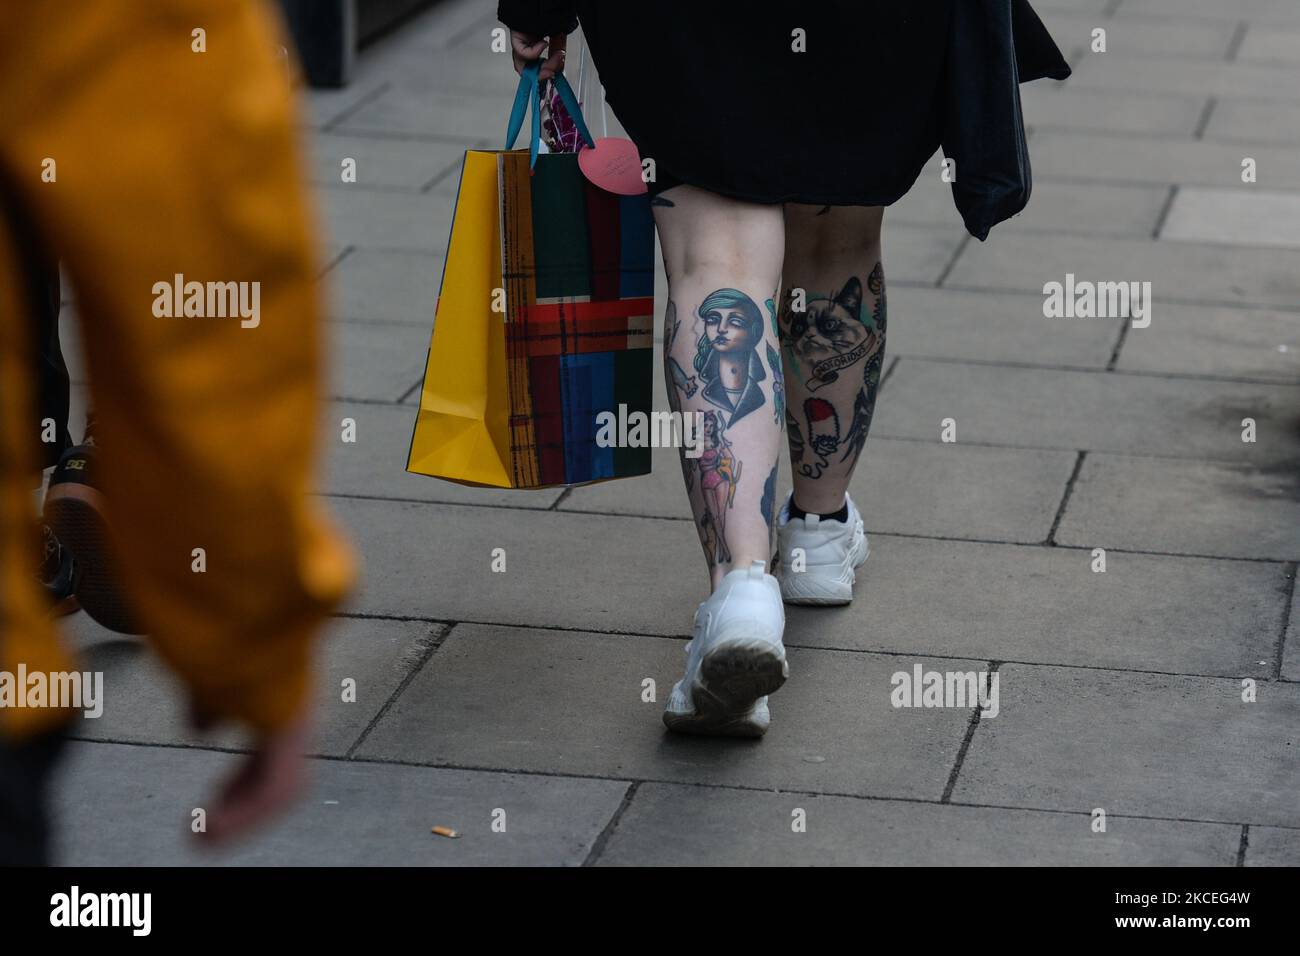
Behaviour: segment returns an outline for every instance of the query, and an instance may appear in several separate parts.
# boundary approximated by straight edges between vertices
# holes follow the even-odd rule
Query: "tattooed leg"
[[[886,304],[880,238],[883,207],[829,207],[829,211],[814,206],[786,204],[786,253],[778,317],[788,378],[786,420],[796,503],[805,511],[824,514],[838,512],[870,428],[884,357],[886,322]]]
[[[733,567],[746,567],[754,560],[769,561],[776,463],[785,404],[777,337],[775,296],[783,252],[783,221],[781,207],[742,203],[684,185],[667,190],[673,205],[657,204],[653,207],[669,281],[669,302],[665,313],[664,360],[670,406],[676,411],[696,417],[700,446],[696,458],[682,454],[683,475],[714,588]]]

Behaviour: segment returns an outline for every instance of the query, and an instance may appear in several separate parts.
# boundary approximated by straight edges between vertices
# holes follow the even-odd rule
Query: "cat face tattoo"
[[[795,311],[787,301],[783,309],[787,333],[786,342],[791,354],[813,372],[806,384],[811,392],[838,379],[840,371],[859,362],[879,348],[882,339],[862,318],[863,290],[861,282],[854,276],[831,298],[808,299],[804,311]]]

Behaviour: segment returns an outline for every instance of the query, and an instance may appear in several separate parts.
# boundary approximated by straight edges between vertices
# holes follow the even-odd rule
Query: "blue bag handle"
[[[541,59],[528,64],[522,71],[511,112],[504,149],[513,149],[522,127],[525,114],[531,100],[530,169],[535,166],[539,150],[540,136],[540,96],[538,90],[538,80],[541,64]],[[554,85],[579,134],[588,145],[594,148],[595,142],[586,125],[579,106],[570,86],[562,73],[556,73],[553,79]]]

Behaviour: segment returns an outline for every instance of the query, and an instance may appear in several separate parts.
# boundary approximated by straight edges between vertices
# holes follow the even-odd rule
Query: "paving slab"
[[[1300,249],[1300,192],[1250,191],[1186,187],[1176,194],[1160,234],[1161,240],[1210,242],[1249,247],[1254,251],[1261,247]],[[1300,328],[1300,315],[1294,321]],[[1300,122],[1300,109],[1296,118]]]
[[[1168,186],[1064,182],[1036,176],[1031,199],[1025,211],[998,226],[989,241],[996,241],[1010,232],[1023,232],[1138,238],[1150,237],[1169,194]],[[922,175],[909,193],[886,212],[885,244],[888,250],[894,223],[949,226],[958,229],[963,228],[952,199],[951,184],[938,179],[936,158]],[[1033,153],[1033,138],[1029,149]]]
[[[496,128],[487,130],[493,145],[500,145],[519,80],[508,52],[493,52],[491,30],[501,25],[493,20],[483,24],[481,32],[477,28],[456,44],[439,48],[418,42],[403,42],[385,57],[390,88],[400,97],[416,97],[436,91],[439,95],[453,95],[478,104],[488,116],[497,120]],[[581,34],[580,29],[570,36],[570,49],[575,58],[569,69],[574,70],[578,62]],[[590,95],[596,74],[593,70],[587,81]],[[569,75],[576,91],[576,70]],[[592,69],[589,56],[586,65]]]
[[[1088,812],[1101,807],[1109,814],[1155,816],[1207,822],[1300,826],[1300,763],[1295,758],[1300,742],[1300,696],[1293,685],[1259,682],[1256,702],[1243,703],[1241,682],[1233,680],[1168,676],[1010,664],[1000,669],[1000,712],[996,718],[979,721],[953,792],[953,801]]]
[[[1281,145],[1294,145],[1300,141],[1300,105],[1252,101],[1224,100],[1215,106],[1205,130],[1205,136],[1210,139],[1243,144],[1248,149],[1260,144]]]
[[[1300,11],[1291,0],[1238,0],[1229,6],[1215,0],[1124,0],[1120,8],[1122,15],[1137,14],[1157,15],[1175,20],[1184,17],[1198,17],[1237,20],[1246,19],[1258,25],[1275,24],[1300,24]]]
[[[405,396],[411,387],[423,378],[430,332],[414,325],[399,323],[360,323],[334,322],[329,325],[332,342],[329,394],[332,399],[386,402],[395,402]]]
[[[920,539],[872,534],[872,554],[858,575],[854,604],[846,608],[788,608],[786,640],[791,645],[1207,675],[1271,677],[1290,584],[1286,566],[1279,564],[1108,552],[1105,573],[1093,572],[1092,548],[1058,548]]]
[[[890,279],[917,283],[934,284],[939,279],[957,251],[963,233],[958,226],[939,228],[899,223],[888,230],[885,255]]]
[[[1162,321],[1144,330],[1134,330],[1125,338],[1116,366],[1118,370],[1257,379],[1294,383],[1300,382],[1300,314],[1259,309],[1186,305],[1179,303],[1162,311]]]
[[[444,266],[444,256],[440,253],[385,250],[381,251],[359,248],[353,250],[332,269],[327,278],[332,291],[334,314],[347,321],[400,322],[413,325],[424,330],[427,341],[433,330],[436,304]]]
[[[1075,461],[1074,453],[1009,450],[869,439],[849,489],[869,530],[1031,542],[1045,541]],[[656,450],[652,475],[576,489],[560,504],[561,510],[648,515],[686,520],[690,515],[675,449]],[[782,500],[791,487],[789,464],[782,456],[777,493]]]
[[[363,57],[359,62],[357,72],[349,86],[342,89],[313,89],[301,86],[299,125],[310,130],[319,131],[329,128],[332,123],[381,93],[386,87],[386,81],[381,72],[373,67],[373,60]]]
[[[1041,292],[1047,282],[1066,282],[1067,273],[1089,282],[1151,282],[1152,322],[1159,322],[1162,309],[1171,301],[1192,301],[1198,304],[1249,304],[1295,308],[1300,301],[1300,251],[1280,248],[1243,248],[1211,242],[1183,242],[1062,236],[1045,243],[1041,237],[1009,233],[990,243],[968,243],[945,281],[946,287],[1034,291]]]
[[[1241,830],[1237,826],[1111,817],[1106,833],[1092,833],[1088,814],[1049,813],[798,794],[780,794],[646,783],[639,788],[596,861],[596,865],[797,866],[1161,866],[1233,866]],[[803,832],[792,830],[796,810],[802,810]],[[1300,846],[1290,856],[1300,858]]]
[[[323,418],[322,438],[326,467],[322,493],[336,496],[354,496],[504,507],[545,509],[551,507],[561,495],[563,489],[515,490],[472,487],[405,471],[416,414],[415,408],[408,405],[386,405],[332,402]],[[351,418],[355,424],[355,442],[342,441],[344,418]]]
[[[1262,26],[1248,28],[1237,54],[1237,61],[1286,66],[1300,64],[1300,30],[1288,30]]]
[[[1283,561],[1300,559],[1300,471],[1294,462],[1261,469],[1249,465],[1089,454],[1082,467],[1056,536],[1058,543],[1082,547],[1102,547]]]
[[[1201,93],[1154,93],[1075,87],[1072,82],[1061,85],[1049,82],[1026,84],[1021,92],[1025,120],[1036,131],[1052,129],[1093,130],[1149,135],[1191,137],[1197,128],[1206,105],[1207,94]],[[1114,54],[1084,54],[1105,62]],[[1032,155],[1032,137],[1029,146]]]
[[[442,54],[466,47],[489,48],[491,28],[498,25],[495,8],[469,0],[439,0],[428,14],[414,17],[387,38],[397,53],[427,53],[434,50]]]
[[[317,195],[328,232],[336,242],[352,246],[438,253],[445,253],[452,220],[452,207],[443,196],[370,190],[364,191],[349,188],[345,183],[327,188],[318,188]]]
[[[346,619],[335,619],[325,633],[319,650],[316,683],[312,691],[317,729],[311,752],[341,757],[359,737],[428,648],[441,636],[444,626],[422,622]],[[181,683],[142,640],[123,637],[104,630],[83,615],[77,615],[76,634],[83,669],[104,673],[104,710],[101,718],[78,718],[72,731],[78,738],[138,743],[204,745],[235,749],[247,746],[247,737],[233,728],[202,736],[188,726],[188,698]],[[354,701],[344,702],[343,680],[354,680]]]
[[[1066,178],[1089,182],[1144,183],[1242,187],[1242,161],[1248,157],[1256,160],[1257,182],[1249,186],[1280,190],[1300,189],[1300,165],[1294,161],[1294,152],[1280,145],[1227,143],[1206,140],[1182,141],[1175,145],[1166,139],[1085,132],[1073,133],[1046,129],[1030,138],[1029,146],[1035,177]]]
[[[669,734],[662,725],[660,711],[685,662],[682,642],[651,637],[458,625],[439,649],[435,662],[419,673],[359,748],[357,757],[425,764],[552,772],[848,794],[939,799],[972,712],[967,708],[895,709],[889,702],[891,674],[921,662],[867,654],[806,650],[790,651],[791,679],[771,701],[773,727],[762,741],[690,737]],[[644,680],[655,681],[656,702],[642,702]],[[943,668],[981,670],[981,663],[948,661]]]
[[[193,808],[201,807],[241,758],[211,751],[93,743],[72,743],[55,790],[55,814],[59,824],[55,858],[61,866],[138,865],[345,866],[581,865],[622,800],[628,784],[621,782],[320,760],[310,763],[310,792],[287,816],[259,832],[254,840],[217,853],[196,848],[189,830]],[[449,839],[429,833],[433,825],[454,827],[460,838]],[[492,831],[493,810],[505,810],[505,833]]]
[[[976,292],[895,285],[889,289],[889,325],[886,355],[954,359],[977,362],[1040,364],[1105,369],[1118,338],[1123,319],[1055,323],[1050,334],[1044,334],[1043,299],[1041,293]],[[1297,326],[1296,317],[1288,317]]]
[[[1249,63],[1192,59],[1147,58],[1141,55],[1131,56],[1109,53],[1102,55],[1085,56],[1075,67],[1068,83],[1074,88],[1107,89],[1134,95],[1153,92],[1177,93],[1294,101],[1300,98],[1293,75],[1274,66]]]
[[[1244,862],[1244,866],[1296,866],[1300,861],[1300,830],[1274,827],[1252,827],[1249,832],[1248,847]]]
[[[448,142],[435,142],[367,137],[318,132],[310,140],[310,174],[312,182],[331,187],[346,188],[350,186],[359,191],[386,189],[416,192],[445,178],[456,179],[467,145]],[[345,182],[343,162],[349,158],[355,162],[355,182]],[[482,140],[472,145],[485,148],[490,141]]]
[[[455,142],[502,141],[511,106],[511,96],[519,80],[510,64],[488,52],[503,71],[503,94],[489,98],[469,98],[460,93],[443,92],[437,73],[427,77],[404,72],[401,83],[396,83],[352,113],[336,127],[339,132],[356,135],[401,135]]]
[[[332,499],[329,506],[351,535],[364,567],[364,581],[351,606],[357,613],[592,629],[597,631],[688,635],[696,604],[707,595],[707,581],[698,538],[689,522],[619,516],[611,517],[514,509],[353,499]],[[494,574],[490,569],[495,548],[505,549],[506,572]],[[645,601],[628,600],[643,593]]]
[[[1224,58],[1236,28],[1236,23],[1226,20],[1200,20],[1149,16],[1109,17],[1104,19],[1089,14],[1040,9],[1041,5],[1034,6],[1061,49],[1082,48],[1085,56],[1100,55],[1091,53],[1093,29],[1101,27],[1106,30],[1107,52],[1127,56],[1163,56],[1220,60]]]
[[[939,442],[944,419],[954,420],[956,442],[1042,448],[1077,449],[1261,464],[1293,461],[1300,450],[1295,437],[1300,418],[1300,386],[1264,383],[1216,381],[1068,370],[992,366],[902,358],[894,370],[875,414],[875,437],[904,437]],[[1255,420],[1257,441],[1243,442],[1243,419]]]
[[[1071,235],[1137,239],[1148,238],[1152,234],[1168,195],[1168,189],[1162,185],[1137,186],[1094,183],[1086,184],[1036,179],[1029,204],[1024,211],[999,225],[988,241],[995,242],[1010,234],[1050,234],[1054,237],[1067,230]]]

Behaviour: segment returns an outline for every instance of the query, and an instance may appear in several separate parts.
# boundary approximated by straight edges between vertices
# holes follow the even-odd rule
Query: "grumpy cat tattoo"
[[[795,310],[795,296],[788,296],[782,304],[781,324],[785,334],[785,344],[789,353],[809,374],[806,385],[812,392],[838,379],[841,371],[860,362],[880,349],[883,337],[863,315],[863,286],[858,278],[852,276],[834,296],[808,299],[803,310]]]

